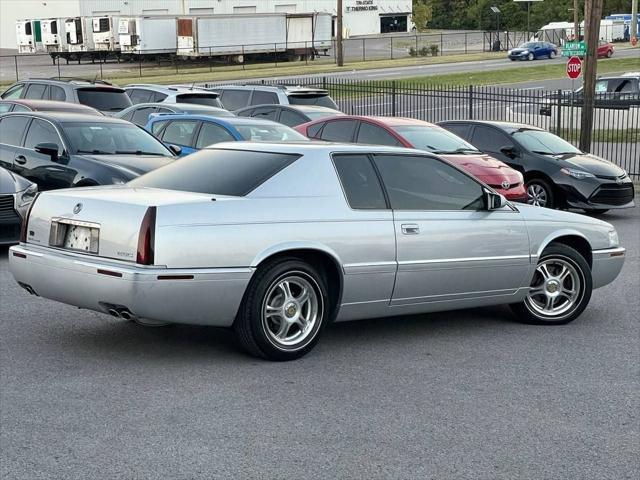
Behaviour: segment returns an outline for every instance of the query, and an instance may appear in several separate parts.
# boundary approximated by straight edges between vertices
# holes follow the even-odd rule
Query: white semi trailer
[[[105,52],[109,52],[117,54],[120,52],[119,36],[118,31],[119,21],[119,17],[111,16],[102,16],[98,17],[93,17],[91,20],[93,41],[96,51]]]
[[[43,51],[41,25],[39,20],[33,20],[25,19],[16,21],[16,32],[18,52],[22,54],[35,53]]]
[[[64,24],[65,28],[66,42],[68,46],[68,51],[71,56],[79,58],[85,53],[94,51],[95,47],[93,42],[93,38],[90,19],[86,17],[74,17],[70,18],[66,18]]]
[[[118,28],[119,42],[122,55],[148,55],[175,54],[177,49],[177,32],[176,17],[172,16],[140,16],[136,17],[120,17],[118,24]]]
[[[62,52],[67,51],[66,36],[64,33],[64,19],[56,18],[51,18],[49,19],[43,19],[40,21],[41,25],[42,41],[44,50],[49,53]]]
[[[297,57],[303,58],[327,51],[331,45],[331,23],[332,19],[330,14],[307,13],[295,14],[244,14],[179,17],[177,21],[177,55],[183,57],[225,57],[230,61],[242,63],[248,56],[273,53],[283,54],[290,59]]]

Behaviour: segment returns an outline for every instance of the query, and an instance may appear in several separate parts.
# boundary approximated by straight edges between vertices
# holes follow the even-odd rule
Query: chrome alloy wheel
[[[573,264],[562,258],[550,258],[543,261],[537,266],[530,290],[525,300],[525,304],[532,313],[538,316],[555,318],[563,315],[570,311],[580,302],[583,291],[583,283],[581,275]]]
[[[276,346],[282,348],[290,348],[302,343],[313,332],[317,322],[322,319],[323,310],[323,304],[317,293],[318,289],[311,283],[312,279],[301,273],[295,272],[290,272],[274,282],[268,290],[264,298],[262,313],[262,325],[270,341]]]
[[[537,183],[533,183],[527,186],[527,204],[543,207],[547,206],[548,200],[548,196],[547,192],[544,187]]]

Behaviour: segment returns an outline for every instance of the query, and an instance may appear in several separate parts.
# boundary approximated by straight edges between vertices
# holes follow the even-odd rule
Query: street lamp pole
[[[336,34],[336,50],[337,65],[341,68],[344,64],[343,49],[343,0],[337,0],[337,11]]]

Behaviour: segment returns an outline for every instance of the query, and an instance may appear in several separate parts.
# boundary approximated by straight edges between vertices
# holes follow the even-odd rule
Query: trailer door
[[[313,40],[313,16],[287,16],[287,42],[288,48],[305,48],[306,42],[310,45]]]
[[[34,21],[35,33],[35,42],[38,43],[42,41],[41,22],[39,21]]]

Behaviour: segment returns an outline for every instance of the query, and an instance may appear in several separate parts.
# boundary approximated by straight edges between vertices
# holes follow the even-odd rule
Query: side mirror
[[[59,156],[58,154],[59,148],[58,144],[52,143],[40,143],[35,146],[34,150],[39,153],[50,156],[52,161],[57,161]]]
[[[500,194],[487,190],[485,190],[485,204],[488,211],[500,209],[506,206],[508,202],[504,196]]]
[[[169,149],[177,156],[180,156],[182,152],[182,148],[179,146],[175,145],[171,144],[173,145],[169,145]]]
[[[518,150],[515,147],[511,146],[504,146],[500,148],[500,152],[504,154],[506,156],[511,159],[515,159],[519,154]]]

